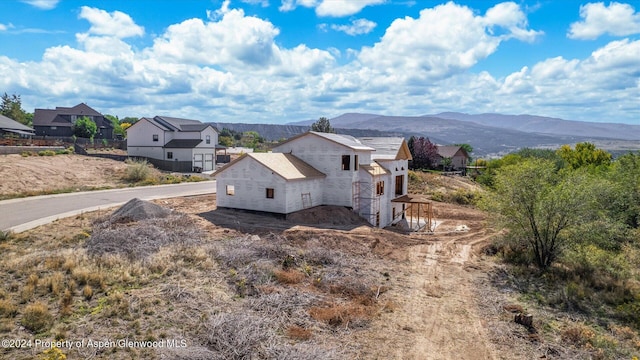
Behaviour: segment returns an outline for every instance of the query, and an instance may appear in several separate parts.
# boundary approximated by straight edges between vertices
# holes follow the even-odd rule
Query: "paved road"
[[[88,212],[120,205],[136,197],[145,200],[215,193],[215,180],[202,182],[140,187],[73,193],[65,194],[40,196],[0,201],[0,229],[20,232],[66,217],[74,216],[83,212]]]

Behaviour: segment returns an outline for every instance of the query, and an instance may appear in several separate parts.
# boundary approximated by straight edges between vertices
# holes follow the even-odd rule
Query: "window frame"
[[[226,185],[225,190],[226,195],[229,196],[235,196],[235,186],[233,185]]]
[[[158,142],[159,140],[159,135],[157,134],[152,134],[152,141],[154,142]]]
[[[205,140],[206,144],[210,144],[211,142],[211,137],[210,135],[206,135],[205,138]]]
[[[274,188],[266,188],[266,198],[269,199],[274,199],[275,197],[275,192]]]
[[[349,155],[342,155],[341,166],[343,171],[350,171],[351,165],[350,167],[351,160],[351,156]]]
[[[173,152],[169,151],[171,152],[168,152],[166,153],[167,159],[173,159]]]

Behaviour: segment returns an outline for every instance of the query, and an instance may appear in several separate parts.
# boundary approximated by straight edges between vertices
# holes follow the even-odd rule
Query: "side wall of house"
[[[323,188],[324,178],[314,178],[316,179],[300,180],[295,180],[287,182],[286,197],[286,209],[287,213],[290,213],[311,207],[321,205],[323,198]]]
[[[381,227],[387,226],[399,220],[400,218],[394,220],[394,213],[397,217],[402,211],[402,203],[392,203],[391,200],[408,193],[408,160],[378,160],[378,163],[390,172],[390,174],[384,177],[385,185],[385,192],[380,198],[380,223]],[[396,180],[398,176],[402,176],[403,183],[401,188],[397,189],[400,192],[396,192]]]
[[[194,161],[196,160],[197,155],[201,155],[203,161],[203,165],[202,167],[204,171],[209,171],[215,169],[215,164],[216,152],[215,147],[218,143],[218,133],[211,127],[207,127],[203,131],[198,133],[196,137],[202,138],[200,139],[204,140],[193,149]],[[207,135],[209,138],[209,144],[207,144]],[[194,166],[197,166],[194,162]]]
[[[328,176],[324,179],[322,204],[352,207],[353,193],[353,183],[358,180],[358,172],[355,168],[355,155],[358,155],[358,164],[368,164],[371,156],[370,151],[356,151],[345,146],[333,142],[312,134],[308,134],[278,146],[272,151],[282,153],[291,153]],[[342,155],[350,155],[350,166],[349,170],[342,170]]]
[[[158,159],[165,160],[165,155],[162,147],[165,143],[165,132],[145,119],[141,119],[134,125],[127,129],[127,152],[129,156],[140,156]],[[158,140],[153,142],[154,135],[157,135]]]
[[[452,159],[452,164],[453,168],[457,170],[465,168],[467,165],[467,159],[461,151],[458,151],[454,156]]]
[[[216,197],[217,207],[224,207],[279,213],[283,214],[287,213],[287,196],[286,181],[253,159],[247,156],[216,176],[216,187],[217,193]],[[274,198],[270,199],[266,197],[266,188],[274,188]],[[229,191],[228,186],[233,186],[233,194],[228,194]]]

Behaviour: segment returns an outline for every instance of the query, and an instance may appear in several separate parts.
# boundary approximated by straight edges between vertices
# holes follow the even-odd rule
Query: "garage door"
[[[193,164],[194,170],[196,170],[196,168],[201,169],[203,169],[203,154],[195,154]]]
[[[213,154],[204,154],[204,171],[210,171],[214,169],[214,161]]]

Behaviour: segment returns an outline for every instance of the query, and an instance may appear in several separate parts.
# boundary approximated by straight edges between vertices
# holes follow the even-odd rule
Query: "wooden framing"
[[[398,203],[408,204],[403,211],[396,216],[403,216],[408,219],[409,227],[411,231],[421,232],[432,232],[434,223],[433,214],[432,203],[430,200],[423,196],[411,194],[407,194],[394,199],[391,201]],[[424,224],[421,224],[421,218],[424,218]],[[417,218],[413,215],[417,212]]]

